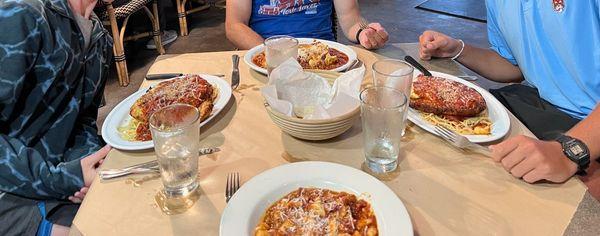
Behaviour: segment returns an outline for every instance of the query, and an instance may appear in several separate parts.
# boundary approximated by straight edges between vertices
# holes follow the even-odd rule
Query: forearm
[[[64,162],[54,165],[44,159],[43,156],[48,154],[43,154],[36,150],[27,146],[19,140],[0,134],[0,152],[4,154],[0,156],[0,190],[6,192],[25,197],[37,199],[66,199],[66,197],[74,193],[83,185],[83,181],[81,167],[79,160]]]
[[[226,34],[229,41],[233,43],[236,47],[240,49],[245,50],[252,48],[263,43],[264,39],[258,34],[245,24],[241,23],[226,23]]]
[[[357,43],[356,34],[360,28],[360,20],[361,16],[360,14],[360,10],[356,1],[352,0],[334,0],[334,5],[337,15],[339,23],[345,36],[348,40],[352,42]]]
[[[590,152],[590,156],[591,160],[596,160],[600,158],[600,132],[596,132],[600,129],[600,105],[597,105],[596,107],[589,116],[577,124],[577,125],[567,132],[567,135],[571,136],[580,140],[584,142],[588,147]]]
[[[513,65],[504,58],[495,52],[489,49],[484,49],[465,44],[465,47],[461,55],[456,59],[462,64],[468,68],[489,79],[498,82],[504,83],[515,82],[519,82],[523,80],[523,76],[521,71],[518,66]]]

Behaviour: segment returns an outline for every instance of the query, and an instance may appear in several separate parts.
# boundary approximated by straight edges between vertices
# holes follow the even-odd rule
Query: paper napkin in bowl
[[[299,63],[293,59],[289,59],[273,70],[270,76],[268,85],[262,88],[261,91],[267,102],[274,110],[291,117],[300,117],[304,119],[326,119],[338,117],[351,111],[360,106],[359,98],[360,88],[365,72],[365,68],[363,67],[346,72],[336,79],[332,87],[325,79],[317,74],[304,71]]]

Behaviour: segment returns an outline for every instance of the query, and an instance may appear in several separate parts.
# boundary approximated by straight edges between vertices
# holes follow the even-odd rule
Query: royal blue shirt
[[[513,64],[519,66],[527,82],[538,89],[541,97],[566,113],[581,120],[591,113],[600,100],[600,0],[564,0],[565,6],[562,12],[554,11],[552,0],[487,0],[488,34],[491,48]]]
[[[252,29],[264,38],[276,35],[289,35],[295,37],[315,38],[329,40],[334,40],[334,34],[332,24],[333,0],[252,0],[252,10],[249,25]]]

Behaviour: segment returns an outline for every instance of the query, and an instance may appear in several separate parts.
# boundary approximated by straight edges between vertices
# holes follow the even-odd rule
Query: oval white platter
[[[298,38],[299,44],[309,44],[316,40],[321,42],[327,45],[332,48],[336,49],[344,53],[348,56],[348,62],[341,66],[331,70],[340,72],[348,68],[357,58],[357,54],[349,47],[345,45],[336,42],[325,40],[310,38]],[[254,70],[263,74],[267,74],[267,70],[253,63],[252,59],[254,55],[255,55],[264,51],[264,44],[259,44],[261,45],[256,46],[248,51],[244,56],[244,61],[248,66]]]
[[[408,236],[413,235],[412,223],[405,207],[402,202],[395,193],[379,180],[357,169],[343,165],[333,163],[312,161],[307,161],[283,165],[266,171],[254,177],[242,185],[230,200],[223,212],[220,224],[220,236],[254,235],[254,230],[266,209],[285,195],[301,187],[312,187],[325,188],[337,191],[342,191],[354,194],[370,203],[375,214],[380,235],[401,235]]]
[[[430,71],[433,76],[439,77],[458,82],[474,89],[483,96],[487,106],[487,110],[489,117],[492,122],[491,135],[463,135],[472,142],[481,143],[491,142],[502,138],[507,134],[510,129],[510,119],[508,113],[502,104],[490,93],[486,90],[474,84],[452,75],[434,71]],[[418,112],[410,107],[408,113],[408,119],[420,127],[431,133],[436,135],[434,125],[422,119]],[[415,78],[422,73],[415,70],[413,76]]]
[[[130,141],[126,140],[121,137],[117,128],[127,124],[132,117],[129,114],[130,109],[137,99],[146,93],[147,88],[141,88],[140,90],[132,94],[117,105],[109,114],[104,121],[101,131],[102,136],[107,144],[115,148],[123,150],[141,150],[153,148],[153,141]],[[207,119],[200,123],[200,127],[212,120],[228,103],[232,95],[232,91],[228,82],[218,77],[210,75],[198,74],[208,82],[217,87],[219,93],[217,99],[214,103],[212,113]],[[172,79],[178,79],[178,77]]]

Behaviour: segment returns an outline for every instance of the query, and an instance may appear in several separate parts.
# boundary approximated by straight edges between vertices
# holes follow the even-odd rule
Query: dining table
[[[154,197],[163,188],[159,174],[143,174],[108,180],[95,178],[73,222],[69,235],[219,235],[220,220],[226,204],[225,197],[226,178],[228,173],[239,172],[242,184],[262,172],[291,162],[310,161],[334,162],[365,171],[361,121],[357,119],[351,129],[337,137],[322,141],[307,141],[295,138],[285,133],[271,121],[265,109],[265,102],[260,89],[269,82],[267,77],[250,69],[244,62],[239,63],[241,81],[227,105],[208,123],[200,128],[201,147],[218,147],[222,151],[199,157],[199,199],[184,213],[172,215],[163,214]],[[598,235],[600,231],[600,203],[589,194],[586,187],[576,176],[563,183],[546,182],[530,184],[512,176],[499,164],[484,155],[455,148],[445,141],[409,122],[402,138],[397,170],[384,174],[372,174],[392,190],[403,203],[409,213],[415,235]],[[149,69],[148,74],[166,73],[223,74],[226,81],[231,79],[232,55],[237,54],[243,59],[246,51],[232,51],[165,55],[159,56]],[[393,43],[377,50],[366,50],[358,46],[350,45],[366,68],[364,85],[372,80],[371,64],[380,59],[389,58],[401,59],[408,54],[418,59],[418,43]],[[128,151],[112,149],[100,169],[120,168],[156,159],[154,150]],[[454,61],[447,59],[436,59],[429,61],[420,61],[427,69],[455,75],[473,75],[479,78],[474,83],[486,88],[499,86],[480,77]],[[504,138],[488,145],[519,135],[535,137],[510,111],[510,130]],[[139,89],[144,89],[159,81],[144,81]]]

